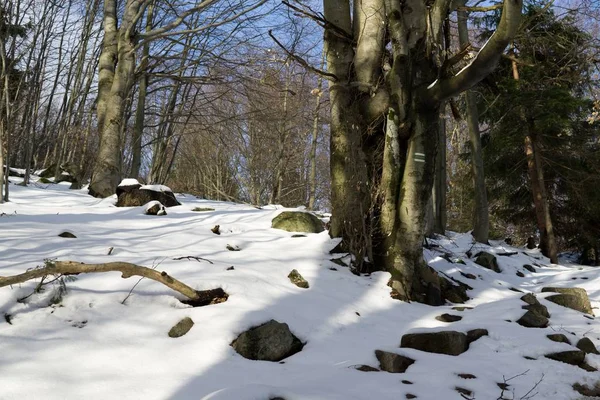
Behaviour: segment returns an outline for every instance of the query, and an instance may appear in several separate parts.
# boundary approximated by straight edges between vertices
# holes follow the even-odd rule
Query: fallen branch
[[[191,300],[197,300],[201,297],[199,292],[172,277],[165,272],[161,272],[145,267],[125,262],[113,262],[101,264],[87,264],[71,261],[56,261],[47,263],[45,267],[33,269],[18,275],[4,277],[0,277],[0,287],[4,287],[21,283],[34,279],[51,275],[58,276],[76,275],[84,273],[121,272],[121,277],[125,279],[134,276],[141,276],[158,282],[178,292]]]

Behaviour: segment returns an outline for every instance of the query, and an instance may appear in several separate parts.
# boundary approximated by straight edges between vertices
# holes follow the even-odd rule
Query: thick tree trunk
[[[473,178],[474,199],[475,205],[473,212],[473,230],[472,235],[477,242],[484,243],[488,243],[489,235],[489,213],[483,161],[483,152],[481,142],[479,126],[479,116],[476,103],[475,93],[468,89],[465,93],[467,123],[469,135],[469,142],[471,153],[471,163]],[[470,44],[468,33],[467,16],[467,12],[463,10],[457,11],[458,17],[459,44],[462,49]]]
[[[113,194],[121,178],[121,164],[120,139],[126,102],[134,79],[135,55],[131,38],[125,36],[125,32],[122,32],[119,39],[119,62],[116,69],[110,94],[107,101],[103,132],[101,138],[98,156],[94,168],[92,180],[90,187],[90,193],[95,196],[107,197]]]
[[[446,100],[472,87],[491,72],[519,26],[521,1],[505,0],[501,20],[495,33],[472,61],[456,75],[446,77],[448,56],[443,45],[443,30],[449,11],[451,0],[437,0],[427,3],[420,0],[407,0],[401,3],[391,0],[355,0],[354,5],[354,22],[350,15],[350,0],[324,0],[324,12],[326,23],[325,42],[331,95],[331,144],[332,216],[330,234],[335,237],[342,237],[358,260],[367,252],[372,236],[377,240],[376,262],[392,273],[391,285],[399,298],[441,304],[440,283],[437,274],[425,264],[422,251],[428,202],[434,182],[436,152],[439,146],[439,109]],[[380,204],[371,204],[372,186],[368,180],[369,172],[379,187]],[[390,57],[384,56],[387,45],[386,36],[391,40]],[[371,226],[376,226],[379,232],[373,232]],[[383,155],[379,147],[383,142]]]
[[[351,74],[353,59],[352,43],[348,39],[340,37],[341,33],[336,33],[328,29],[325,33],[325,47],[328,72],[336,76],[339,82],[330,82],[331,119],[330,124],[330,156],[331,192],[332,215],[329,234],[333,237],[343,237],[349,248],[357,248],[366,240],[363,228],[364,216],[369,206],[367,201],[370,196],[370,190],[368,186],[365,157],[361,147],[361,129],[357,120],[358,114],[353,91],[346,83],[353,79]],[[344,32],[348,37],[352,37],[352,31],[349,2],[344,0],[325,1],[324,8],[325,18]],[[364,249],[357,256],[364,257]]]

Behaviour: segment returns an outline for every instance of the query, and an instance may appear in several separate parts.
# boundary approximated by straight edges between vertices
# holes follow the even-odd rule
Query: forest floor
[[[420,399],[582,399],[571,386],[576,383],[592,386],[600,380],[600,373],[544,358],[547,353],[574,350],[573,346],[546,339],[547,334],[564,333],[573,344],[585,335],[600,348],[600,320],[543,299],[552,293],[540,293],[545,285],[586,288],[596,315],[600,313],[600,268],[576,265],[565,258],[555,266],[537,252],[493,242],[491,246],[473,244],[469,234],[452,234],[429,243],[437,246],[423,253],[434,269],[471,287],[465,311],[453,310],[454,305],[435,307],[392,300],[387,284],[390,274],[381,272],[359,277],[332,261],[329,252],[337,243],[325,232],[292,238],[292,233],[271,228],[271,221],[283,208],[275,205],[259,209],[246,205],[197,199],[189,194],[176,196],[183,205],[169,208],[167,216],[146,216],[143,207],[115,208],[116,198],[96,199],[87,195],[85,190],[68,190],[68,184],[34,184],[27,187],[11,185],[11,202],[0,205],[0,276],[14,275],[44,264],[45,258],[92,263],[124,261],[164,271],[198,290],[221,287],[230,295],[225,303],[194,308],[181,303],[181,296],[153,280],[136,278],[122,279],[118,273],[80,275],[63,286],[57,282],[19,302],[37,287],[34,281],[0,289],[0,361],[0,399],[142,399],[267,400],[278,396],[287,400],[399,400],[411,394]],[[250,361],[237,354],[229,344],[242,332],[272,319],[289,324],[290,330],[306,344],[302,351],[280,362]],[[488,333],[458,357],[398,347],[403,333],[443,330],[467,331],[476,328],[488,329]],[[417,360],[404,374],[357,371],[359,365],[379,366],[374,351],[378,349],[398,353]],[[523,293],[534,293],[551,314],[548,328],[526,328],[514,322],[523,315]],[[498,256],[501,274],[481,267],[466,255],[484,250],[495,253],[517,252],[512,255]],[[171,338],[167,334],[172,326],[186,316],[196,323],[184,337]],[[287,277],[292,268],[298,270],[311,285],[307,290],[292,285]],[[435,319],[444,313],[462,316],[461,321],[446,323]],[[600,370],[600,355],[587,354],[586,363]],[[58,237],[67,230],[77,238]],[[535,273],[522,268],[526,264],[534,266]],[[210,230],[220,224],[220,236]],[[456,387],[466,389],[470,394],[457,393]],[[194,212],[195,207],[214,210]],[[509,384],[504,392],[497,384]],[[229,252],[228,245],[241,250]]]

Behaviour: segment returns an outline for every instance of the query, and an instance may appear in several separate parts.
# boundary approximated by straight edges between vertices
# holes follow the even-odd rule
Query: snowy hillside
[[[194,308],[179,302],[184,297],[155,281],[134,277],[122,280],[118,272],[81,275],[66,283],[67,291],[55,304],[49,305],[60,285],[47,285],[45,291],[31,295],[37,281],[0,289],[0,399],[107,399],[302,400],[495,399],[582,399],[572,386],[577,383],[592,389],[600,380],[600,356],[587,353],[584,363],[590,371],[545,357],[552,353],[575,350],[574,345],[585,336],[600,348],[600,320],[544,299],[557,293],[540,291],[545,287],[577,287],[586,289],[596,315],[600,314],[600,269],[569,264],[552,265],[536,251],[528,251],[495,242],[494,246],[473,245],[469,235],[454,234],[433,244],[424,254],[434,269],[471,287],[467,303],[433,307],[391,299],[387,272],[358,277],[332,261],[329,251],[338,243],[325,232],[301,236],[271,227],[271,221],[283,210],[279,207],[256,208],[239,204],[201,200],[189,195],[176,196],[183,205],[168,208],[168,216],[144,216],[144,207],[115,207],[116,198],[100,200],[67,186],[35,184],[27,188],[11,185],[11,202],[0,206],[0,276],[14,275],[43,264],[45,259],[69,260],[88,263],[127,262],[164,271],[197,290],[222,288],[229,296],[226,302]],[[290,330],[305,344],[302,351],[280,362],[254,361],[242,357],[229,345],[243,332],[272,319],[289,325]],[[468,351],[456,356],[399,347],[403,334],[448,330],[465,332],[485,328],[489,333],[470,344]],[[547,328],[527,328],[515,322],[524,315],[526,303],[519,298],[532,292],[551,315]],[[416,360],[404,373],[358,371],[379,366],[376,349],[398,354]],[[475,254],[485,250],[496,254],[501,273],[474,264]],[[190,331],[177,339],[167,336],[170,328],[187,316],[195,322]],[[287,277],[294,268],[309,282],[309,289],[294,286]],[[564,334],[572,345],[547,339],[550,334]],[[443,322],[435,318],[443,314],[463,317],[457,322]],[[70,232],[75,238],[58,237],[62,232]],[[219,224],[220,236],[210,231]]]

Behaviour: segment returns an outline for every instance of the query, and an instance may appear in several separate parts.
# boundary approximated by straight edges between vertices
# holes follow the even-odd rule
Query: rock
[[[484,336],[488,336],[489,334],[488,330],[479,328],[480,329],[475,329],[467,331],[467,343],[470,344]]]
[[[548,333],[547,338],[555,342],[570,344],[571,344],[569,340],[566,335],[562,334],[549,334]]]
[[[280,361],[302,350],[303,344],[296,336],[292,334],[287,324],[272,320],[270,321],[259,326],[254,327],[242,333],[233,341],[231,345],[237,353],[250,360]]]
[[[70,181],[71,183],[70,189],[76,190],[81,189],[82,185],[81,168],[80,170],[79,166],[71,162],[68,162],[61,164],[60,169],[68,173],[71,179]]]
[[[535,295],[531,293],[528,293],[520,298],[521,300],[530,305],[540,304]]]
[[[215,209],[213,208],[201,207],[197,207],[193,209],[190,211],[197,212],[202,212],[215,211]]]
[[[460,273],[461,275],[462,276],[468,279],[475,280],[477,279],[476,275],[470,273],[466,273],[461,271]]]
[[[394,373],[404,373],[408,368],[411,365],[416,361],[412,359],[395,353],[393,353],[380,350],[376,350],[375,354],[377,358],[380,363],[380,369],[387,372]]]
[[[455,386],[455,390],[462,395],[463,398],[469,398],[469,399],[473,398],[473,393],[471,390],[457,386],[456,388]]]
[[[522,272],[518,271],[517,270],[516,275],[520,277],[525,277],[525,276]]]
[[[48,167],[40,171],[38,171],[38,176],[42,178],[47,178],[45,179],[53,178],[55,175],[57,164],[55,163],[53,164],[52,164]]]
[[[446,322],[449,323],[458,321],[462,320],[462,317],[461,316],[453,315],[445,313],[436,317],[435,319],[442,322]]]
[[[221,234],[220,229],[220,225],[215,225],[211,230],[211,232],[217,235],[220,235]]]
[[[133,192],[141,188],[143,186],[136,179],[132,179],[130,178],[128,179],[123,179],[116,189],[116,193],[117,197],[121,195],[122,193],[126,193]]]
[[[189,330],[193,327],[194,323],[192,319],[188,317],[181,319],[177,324],[176,324],[172,327],[168,333],[168,336],[172,338],[177,338],[182,336],[189,332]]]
[[[454,306],[456,307],[452,307],[452,310],[460,311],[460,312],[468,310],[469,310],[473,309],[470,307],[458,306]]]
[[[156,201],[152,201],[145,205],[146,210],[145,211],[146,216],[147,215],[156,215],[158,216],[163,215],[167,215],[166,209],[165,208],[160,202]]]
[[[416,399],[417,397],[416,395],[409,393],[408,392],[405,396],[406,399]]]
[[[354,368],[359,371],[366,372],[379,372],[380,370],[376,368],[372,367],[368,365],[358,365],[354,366]]]
[[[411,348],[427,352],[451,355],[455,356],[464,353],[468,348],[467,335],[461,332],[453,331],[439,331],[441,332],[405,334],[402,338],[400,347],[407,348]]]
[[[583,363],[585,359],[585,352],[578,350],[573,350],[571,351],[567,351],[552,353],[545,355],[545,357],[553,360],[577,366]]]
[[[289,273],[288,277],[292,283],[298,287],[307,289],[308,287],[309,289],[309,284],[296,269],[294,269]]]
[[[594,344],[589,338],[585,337],[581,339],[580,339],[576,345],[577,348],[581,350],[587,354],[593,354],[600,355],[600,353],[597,349]]]
[[[476,376],[472,374],[464,373],[458,373],[457,376],[463,379],[467,379],[468,380],[472,379],[476,379]]]
[[[529,271],[530,272],[534,273],[536,272],[535,268],[531,265],[527,264],[525,264],[524,263],[523,268]]]
[[[594,372],[598,371],[596,368],[591,366],[584,361],[584,362],[578,365],[579,367],[580,368],[586,371],[590,372]]]
[[[451,281],[441,276],[439,280],[440,285],[441,295],[442,298],[449,301],[453,303],[464,303],[470,299],[467,294],[467,290],[472,290],[471,287],[461,282],[455,280]]]
[[[475,262],[476,263],[486,268],[498,273],[502,272],[498,264],[496,256],[494,254],[486,252],[481,252],[477,254]]]
[[[586,396],[593,398],[595,398],[600,397],[600,381],[596,383],[594,387],[588,387],[588,386],[577,383],[576,383],[572,386],[574,390],[581,394],[581,395]]]
[[[314,215],[310,213],[298,211],[284,211],[272,220],[272,228],[286,230],[284,231],[293,232],[319,233],[324,230],[322,221]]]
[[[66,231],[61,233],[57,236],[64,238],[78,238],[73,233]]]
[[[520,325],[529,328],[543,328],[547,327],[549,322],[548,318],[533,311],[529,310],[516,322]]]
[[[155,200],[158,201],[166,207],[178,206],[179,204],[170,188],[160,185],[152,185],[142,186],[134,180],[126,179],[118,186],[116,190],[118,198],[116,205],[118,207],[132,207],[141,206]]]
[[[546,318],[550,318],[550,315],[547,309],[547,307],[541,304],[535,304],[531,305],[523,306],[522,308],[527,310],[532,311]]]
[[[535,238],[530,236],[527,240],[527,248],[530,249],[535,249],[537,247],[536,244]]]
[[[570,308],[587,314],[594,315],[591,306],[587,292],[582,288],[569,288],[547,287],[542,288],[542,292],[555,292],[560,294],[547,297],[546,299],[564,307]]]

